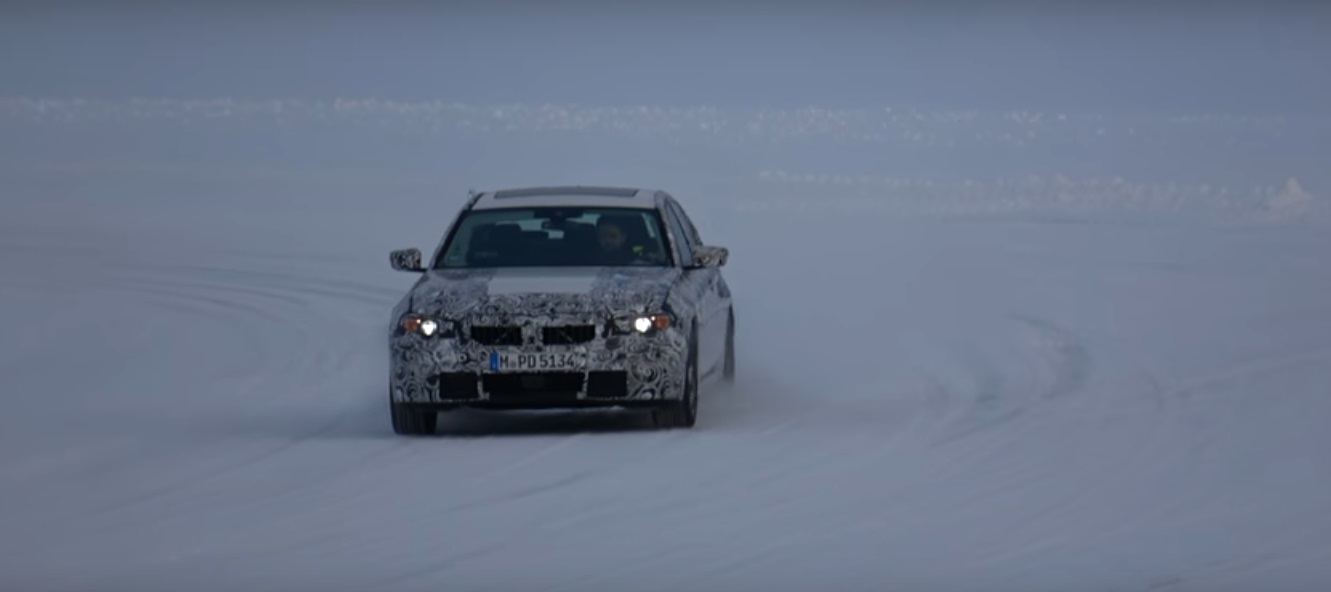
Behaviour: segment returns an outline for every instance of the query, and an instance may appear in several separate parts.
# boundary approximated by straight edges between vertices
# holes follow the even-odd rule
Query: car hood
[[[667,293],[679,276],[679,270],[667,267],[605,267],[601,268],[497,268],[429,271],[410,291],[410,311],[440,318],[459,319],[467,317],[501,318],[511,316],[608,316],[665,311]]]

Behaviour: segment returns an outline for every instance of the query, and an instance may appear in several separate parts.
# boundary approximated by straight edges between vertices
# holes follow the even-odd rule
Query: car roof
[[[639,187],[625,187],[580,185],[576,186],[543,186],[510,188],[481,192],[476,197],[471,209],[479,210],[518,207],[555,206],[590,207],[632,207],[651,208],[656,207],[659,190]]]

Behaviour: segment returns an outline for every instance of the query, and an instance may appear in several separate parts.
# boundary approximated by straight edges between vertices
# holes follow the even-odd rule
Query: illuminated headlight
[[[669,315],[661,314],[654,315],[637,315],[620,318],[615,324],[625,331],[632,331],[643,334],[655,331],[662,331],[668,329],[672,324],[672,320]]]
[[[436,319],[423,315],[413,313],[403,317],[400,323],[401,329],[408,333],[415,333],[427,337],[451,337],[451,332],[448,325]]]
[[[426,336],[433,336],[437,331],[439,326],[436,321],[429,319],[424,319],[419,322],[419,327],[418,329],[420,333]]]

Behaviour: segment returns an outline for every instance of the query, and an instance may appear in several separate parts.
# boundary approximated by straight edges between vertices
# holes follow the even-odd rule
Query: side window
[[[668,202],[662,212],[673,236],[677,244],[681,259],[680,263],[685,265],[690,264],[693,260],[693,248],[690,237],[686,233],[685,229],[680,223],[672,205]]]
[[[702,240],[696,228],[684,210],[683,206],[676,202],[672,202],[677,212],[676,214],[689,233],[691,240],[695,246],[701,246],[705,244]]]

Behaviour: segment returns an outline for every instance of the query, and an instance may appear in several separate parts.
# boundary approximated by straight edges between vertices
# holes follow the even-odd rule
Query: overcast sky
[[[488,102],[752,106],[880,106],[886,104],[953,107],[1095,110],[1173,110],[1302,111],[1331,109],[1331,11],[1321,2],[1252,2],[1244,7],[1187,2],[1169,10],[1095,1],[1055,10],[1048,3],[1016,2],[981,10],[982,2],[939,2],[932,6],[880,2],[873,8],[803,2],[763,10],[754,3],[684,3],[612,9],[602,5],[567,3],[440,3],[433,9],[403,4],[373,8],[291,3],[280,9],[258,3],[224,4],[111,3],[102,8],[8,3],[0,11],[0,95],[67,97],[381,97]]]

